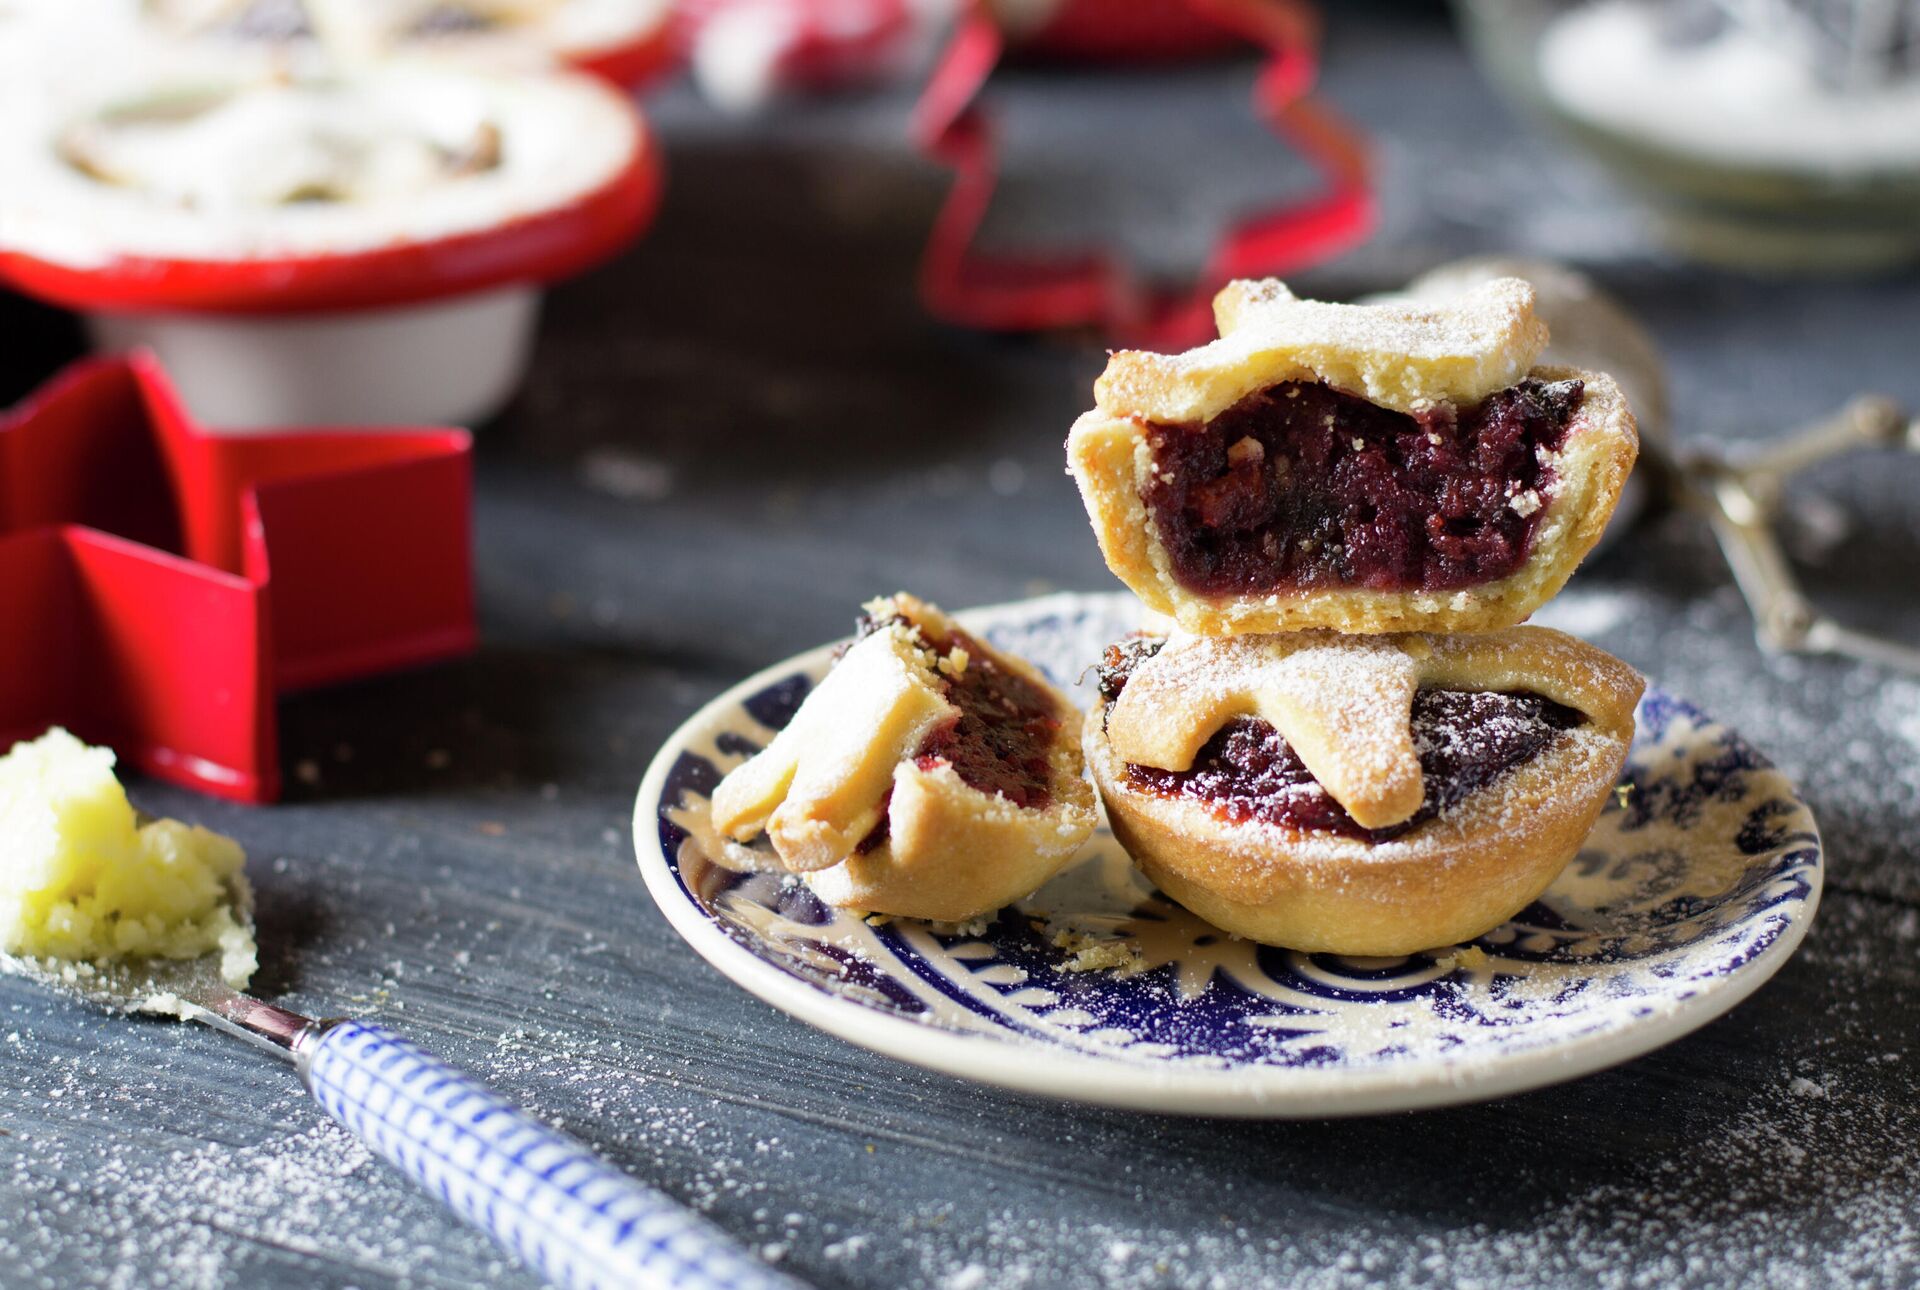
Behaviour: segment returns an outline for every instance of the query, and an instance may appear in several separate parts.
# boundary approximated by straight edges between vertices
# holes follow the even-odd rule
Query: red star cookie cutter
[[[981,0],[975,0],[948,43],[916,108],[914,131],[920,148],[956,174],[924,252],[919,291],[931,314],[959,325],[1001,332],[1091,327],[1116,340],[1151,348],[1182,349],[1212,337],[1211,298],[1231,278],[1287,274],[1329,258],[1362,242],[1374,227],[1375,206],[1367,148],[1359,131],[1310,96],[1318,74],[1318,20],[1298,0],[1160,0],[1093,13],[1092,0],[1078,4],[1090,14],[1081,24],[1101,37],[1066,41],[1063,53],[1139,62],[1205,48],[1192,31],[1196,20],[1255,42],[1268,53],[1254,90],[1254,106],[1261,119],[1311,161],[1322,177],[1322,189],[1308,200],[1252,215],[1227,229],[1191,286],[1171,289],[1141,282],[1108,254],[1095,250],[1065,257],[984,253],[974,245],[996,183],[997,151],[993,127],[977,100],[1006,46],[1005,35]]]
[[[247,802],[272,802],[280,791],[274,701],[278,692],[354,678],[464,653],[475,645],[470,539],[471,437],[459,430],[292,431],[230,436],[209,435],[191,419],[154,358],[138,355],[78,362],[0,419],[0,748],[61,723],[152,775],[212,794]]]

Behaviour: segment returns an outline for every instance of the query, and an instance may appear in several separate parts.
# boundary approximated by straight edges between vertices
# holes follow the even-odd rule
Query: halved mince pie
[[[1116,352],[1096,387],[1097,407],[1075,422],[1068,457],[1109,566],[1141,599],[1195,633],[1218,635],[1324,628],[1352,633],[1487,629],[1517,624],[1558,590],[1603,531],[1638,451],[1635,424],[1617,386],[1607,375],[1534,365],[1548,338],[1527,282],[1498,278],[1444,305],[1342,305],[1296,299],[1278,280],[1233,282],[1214,300],[1220,339],[1181,355]]]
[[[1361,955],[1402,954],[1470,939],[1496,926],[1537,898],[1576,852],[1615,785],[1631,741],[1642,678],[1613,657],[1554,630],[1518,626],[1485,634],[1348,636],[1322,632],[1224,638],[1140,638],[1112,648],[1101,671],[1101,699],[1086,724],[1087,759],[1117,838],[1162,891],[1227,931],[1287,948]]]
[[[715,830],[740,843],[765,833],[786,868],[803,876],[818,896],[835,906],[944,921],[964,921],[1030,894],[1073,856],[1095,827],[1096,811],[1081,756],[1079,715],[1032,665],[991,649],[926,602],[900,594],[867,604],[858,638],[768,747],[730,773],[717,788],[712,801]]]

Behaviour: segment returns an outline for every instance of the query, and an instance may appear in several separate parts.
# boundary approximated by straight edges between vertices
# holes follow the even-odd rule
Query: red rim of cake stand
[[[539,285],[576,275],[616,255],[647,227],[658,208],[664,176],[659,149],[646,124],[636,113],[637,138],[633,154],[615,176],[572,202],[488,228],[436,239],[402,242],[361,252],[284,258],[202,259],[120,256],[101,266],[75,267],[0,248],[0,280],[26,294],[72,309],[99,312],[284,313],[372,308],[413,303],[522,283]]]
[[[626,40],[568,52],[564,57],[569,65],[630,92],[645,88],[677,70],[681,66],[683,49],[675,18],[677,5],[669,5],[653,26]]]
[[[1183,349],[1213,336],[1211,299],[1230,279],[1288,274],[1322,262],[1363,242],[1375,225],[1375,202],[1368,149],[1360,132],[1310,95],[1318,74],[1318,22],[1298,0],[1177,0],[1192,15],[1267,51],[1252,97],[1258,117],[1313,164],[1322,181],[1317,194],[1245,217],[1225,230],[1192,283],[1170,288],[1143,282],[1112,254],[1099,248],[1066,255],[983,251],[975,244],[997,183],[998,151],[993,125],[978,100],[1006,50],[1005,37],[980,0],[976,0],[947,45],[915,109],[914,133],[921,150],[954,172],[954,180],[926,244],[919,275],[920,296],[928,311],[944,321],[990,331],[1093,329],[1115,342],[1161,349]]]

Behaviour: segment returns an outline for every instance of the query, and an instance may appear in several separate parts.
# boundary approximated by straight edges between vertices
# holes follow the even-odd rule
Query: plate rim
[[[1628,1062],[1707,1025],[1753,994],[1793,957],[1821,903],[1827,858],[1813,813],[1790,780],[1795,800],[1807,814],[1816,855],[1807,892],[1777,938],[1734,971],[1703,983],[1693,995],[1629,1022],[1527,1050],[1360,1069],[1271,1068],[1225,1071],[1131,1063],[1076,1053],[989,1034],[951,1031],[850,1003],[790,975],[739,945],[685,897],[659,838],[659,809],[668,776],[697,733],[752,694],[817,665],[841,642],[831,641],[768,666],[729,687],[682,721],[659,747],[640,783],[632,819],[636,859],[649,894],[668,922],[698,955],[734,983],[783,1013],[868,1051],[971,1083],[1072,1103],[1177,1115],[1277,1119],[1326,1119],[1426,1109],[1483,1101],[1557,1084]],[[1059,592],[971,608],[953,616],[972,629],[1015,612],[1041,618],[1049,607],[1133,600],[1130,594]]]

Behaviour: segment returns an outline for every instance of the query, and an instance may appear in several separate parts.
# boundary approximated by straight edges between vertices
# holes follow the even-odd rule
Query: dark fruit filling
[[[1144,494],[1178,582],[1199,594],[1253,594],[1352,586],[1386,590],[1452,590],[1497,580],[1517,570],[1528,554],[1555,476],[1539,456],[1562,445],[1583,393],[1583,383],[1527,380],[1459,412],[1447,404],[1415,416],[1384,409],[1320,383],[1288,382],[1250,395],[1205,425],[1149,425],[1154,475]]]
[[[1189,771],[1174,772],[1130,764],[1127,775],[1133,788],[1167,797],[1188,796],[1208,801],[1220,818],[1232,824],[1255,820],[1305,831],[1323,831],[1374,842],[1389,841],[1451,807],[1538,755],[1558,733],[1585,723],[1584,715],[1533,692],[1505,693],[1420,689],[1412,707],[1412,728],[1426,791],[1420,810],[1408,820],[1385,829],[1365,830],[1322,788],[1284,738],[1266,721],[1244,717],[1228,723],[1203,746]]]
[[[1156,655],[1165,644],[1164,638],[1136,634],[1106,648],[1101,662],[1095,669],[1098,688],[1103,699],[1110,703],[1121,693],[1132,671],[1146,660]]]
[[[949,764],[963,782],[979,791],[997,795],[1024,809],[1044,810],[1051,803],[1051,750],[1061,722],[1055,699],[1047,690],[995,664],[981,643],[957,629],[948,637],[896,614],[876,619],[863,614],[856,626],[856,640],[897,624],[911,627],[927,648],[944,658],[957,646],[968,654],[967,666],[956,675],[940,670],[933,675],[948,702],[960,710],[958,718],[929,732],[914,755],[916,764],[925,771]],[[872,850],[887,838],[888,821],[886,815],[857,849],[862,853]]]
[[[1045,810],[1051,799],[1049,753],[1061,723],[1053,697],[1042,688],[996,665],[977,641],[956,630],[951,641],[936,640],[933,633],[920,629],[928,645],[944,656],[955,644],[968,652],[969,663],[957,676],[939,673],[946,699],[961,711],[958,719],[929,733],[915,757],[920,768],[930,770],[942,763],[950,765],[962,781],[977,790],[998,795],[1025,809]]]
[[[874,826],[862,840],[855,846],[855,854],[860,855],[868,854],[887,842],[890,834],[890,815],[887,803],[883,803],[881,816]],[[888,799],[890,803],[891,790],[889,789]]]

